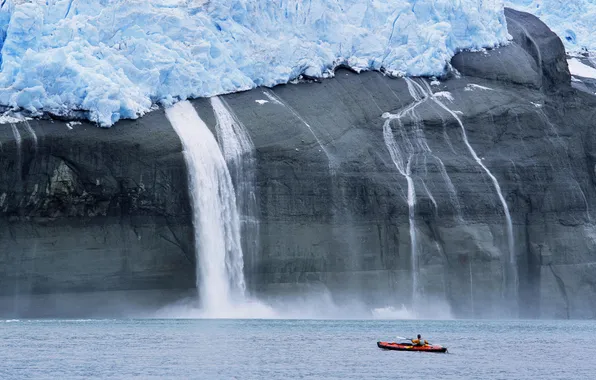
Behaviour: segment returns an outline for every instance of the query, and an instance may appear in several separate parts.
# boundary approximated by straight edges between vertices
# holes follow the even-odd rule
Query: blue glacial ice
[[[285,83],[303,74],[318,77],[332,76],[334,67],[343,63],[357,70],[385,70],[396,75],[438,75],[444,72],[446,64],[458,50],[497,46],[509,40],[501,0],[181,0],[0,0],[0,105],[37,114],[45,112],[68,116],[77,111],[103,126],[109,126],[122,118],[136,118],[149,111],[154,104],[169,105],[181,99],[210,96]]]
[[[596,51],[596,0],[506,0],[505,5],[514,9],[534,14],[561,38],[568,52],[590,51],[592,52]]]

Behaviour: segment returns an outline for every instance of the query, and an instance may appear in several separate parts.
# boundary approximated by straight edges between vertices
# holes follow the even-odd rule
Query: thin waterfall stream
[[[219,97],[214,97],[210,100],[216,119],[216,125],[217,139],[230,172],[236,195],[236,200],[241,226],[242,248],[245,266],[249,265],[248,270],[254,273],[259,246],[259,219],[256,195],[256,162],[254,145],[246,128],[233,112],[225,100]]]
[[[517,262],[514,247],[514,241],[512,221],[508,205],[504,197],[498,181],[495,177],[482,161],[469,142],[464,124],[456,113],[450,109],[434,95],[430,86],[425,81],[421,81],[424,85],[429,96],[432,101],[451,115],[456,121],[461,129],[463,141],[469,153],[477,163],[489,177],[494,187],[504,212],[508,245],[508,260],[504,260],[504,292],[508,286],[515,301],[517,299],[517,288],[518,284],[517,269]],[[422,92],[424,88],[416,82],[412,81]]]
[[[407,198],[411,256],[412,282],[412,302],[418,298],[418,262],[416,242],[415,208],[416,194],[413,180],[411,174],[411,164],[413,153],[408,153],[406,158],[404,158],[404,153],[396,141],[391,126],[391,120],[397,120],[401,127],[400,115],[393,115],[386,113],[383,116],[386,120],[383,126],[383,132],[384,140],[393,162],[400,174],[404,176],[407,182]]]
[[[407,196],[411,259],[412,283],[412,307],[420,299],[419,272],[419,260],[416,234],[417,234],[415,217],[416,197],[416,191],[414,181],[412,175],[412,161],[417,154],[425,154],[431,152],[419,124],[419,119],[414,112],[415,108],[427,100],[426,97],[422,97],[412,91],[409,85],[410,95],[414,98],[415,102],[396,114],[385,113],[381,116],[386,119],[383,125],[383,135],[385,143],[393,162],[399,173],[405,177],[407,184]],[[402,121],[402,116],[409,115],[414,122],[413,137],[415,141],[413,143],[404,128]],[[397,122],[404,146],[400,147],[394,136],[391,125],[394,120]]]
[[[412,280],[412,292],[413,306],[423,298],[424,292],[420,285],[420,266],[419,249],[417,239],[416,214],[416,190],[412,166],[418,165],[418,158],[422,156],[425,170],[428,164],[426,159],[431,158],[435,163],[445,183],[449,196],[457,215],[458,220],[461,220],[461,207],[453,184],[441,159],[433,153],[428,144],[424,132],[421,117],[417,114],[416,109],[431,97],[408,78],[405,78],[410,96],[414,99],[413,103],[405,107],[396,114],[385,112],[382,116],[385,120],[383,127],[384,141],[394,164],[400,174],[407,180],[407,194]],[[419,176],[424,189],[436,208],[437,203],[425,183]],[[411,120],[411,131],[406,131],[403,119],[407,115]],[[396,139],[392,127],[392,122],[396,123],[401,143]]]

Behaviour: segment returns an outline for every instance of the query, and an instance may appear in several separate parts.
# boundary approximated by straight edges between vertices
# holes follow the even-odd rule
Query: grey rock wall
[[[418,102],[413,98],[404,79],[392,79],[379,74],[338,70],[334,79],[225,95],[226,102],[247,129],[256,147],[256,189],[259,219],[258,254],[245,256],[245,270],[250,290],[263,298],[302,293],[307,289],[328,289],[337,304],[357,301],[371,307],[411,305],[413,294],[412,249],[406,179],[393,162],[383,135],[384,113],[398,114],[412,106],[414,110],[389,123],[397,146],[408,156],[415,193],[415,245],[420,264],[416,302],[422,306],[448,305],[455,316],[495,317],[502,316],[573,318],[596,318],[596,214],[596,144],[594,132],[596,96],[572,88],[563,46],[557,37],[533,16],[509,10],[506,14],[513,41],[509,46],[484,52],[463,52],[453,57],[451,74],[438,80],[412,79],[430,96]],[[97,293],[94,310],[107,310],[109,291],[136,291],[116,303],[161,304],[185,295],[194,287],[194,248],[186,172],[179,141],[160,109],[136,121],[125,121],[106,131],[86,124],[69,127],[63,122],[29,121],[37,142],[25,124],[15,125],[22,138],[20,150],[11,125],[0,127],[0,295],[0,314],[46,313],[54,307],[59,315],[75,294]],[[492,180],[468,150],[463,131],[478,157],[498,181],[512,217],[515,266],[511,264],[505,213]],[[215,131],[215,120],[208,100],[192,101],[200,116]],[[37,300],[45,294],[68,294],[67,301]],[[84,314],[89,302],[76,311]]]
[[[160,289],[189,289],[194,283],[193,233],[190,218],[186,168],[182,157],[180,141],[162,113],[154,113],[140,120],[124,122],[108,130],[86,124],[73,125],[58,121],[36,120],[12,125],[6,124],[0,128],[0,297],[0,310],[3,314],[32,315],[43,313],[47,306],[37,307],[35,302],[29,302],[29,296],[60,293],[82,293],[80,299],[88,299],[88,292]],[[73,315],[86,312],[75,303],[70,303]],[[67,312],[64,305],[57,312]]]

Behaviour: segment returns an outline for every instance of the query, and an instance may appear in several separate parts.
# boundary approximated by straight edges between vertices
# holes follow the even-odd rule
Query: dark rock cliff
[[[26,123],[4,124],[0,130],[0,292],[3,314],[34,315],[45,312],[83,314],[103,306],[95,304],[93,297],[84,296],[75,303],[52,298],[29,296],[41,294],[159,289],[188,289],[194,285],[193,237],[187,188],[187,175],[179,140],[162,113],[156,112],[137,121],[126,121],[110,129],[103,129],[87,124],[33,120]],[[38,297],[45,300],[40,308],[35,301]],[[110,306],[107,296],[103,307]]]
[[[594,133],[596,96],[572,88],[562,43],[548,28],[533,16],[509,10],[505,11],[513,41],[509,46],[483,52],[462,52],[453,58],[449,76],[441,79],[392,79],[377,73],[358,74],[339,69],[334,79],[226,95],[225,101],[248,130],[256,149],[256,188],[259,216],[258,253],[245,256],[245,270],[251,291],[264,296],[302,291],[316,287],[328,289],[339,304],[356,298],[372,307],[408,305],[413,297],[413,273],[417,273],[416,296],[434,304],[443,302],[458,316],[596,317],[596,232],[593,209],[596,205],[596,143]],[[51,297],[36,301],[43,294],[83,294],[78,313],[106,308],[114,299],[88,296],[89,292],[138,291],[132,295],[115,297],[124,304],[145,297],[154,305],[180,296],[195,285],[194,249],[186,171],[179,140],[160,109],[136,121],[125,121],[105,131],[85,123],[68,128],[65,122],[37,121],[0,127],[0,289],[2,314],[33,315],[45,312],[60,314],[63,303]],[[215,120],[208,101],[193,101],[200,116],[215,131]],[[512,235],[508,233],[506,212],[496,190],[500,189],[511,217]],[[408,190],[415,192],[415,206],[408,208]],[[418,270],[413,272],[412,251],[418,258]]]

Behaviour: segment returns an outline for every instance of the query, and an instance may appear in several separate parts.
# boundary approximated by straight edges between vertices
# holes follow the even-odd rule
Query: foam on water
[[[416,308],[409,307],[402,305],[399,307],[389,306],[372,309],[372,319],[381,320],[448,320],[453,319],[450,306],[448,305],[446,301],[438,299],[426,299],[416,305]]]
[[[274,309],[256,300],[247,299],[237,300],[233,303],[226,305],[217,309],[211,309],[203,307],[199,307],[193,299],[185,299],[176,303],[169,305],[149,314],[142,315],[147,318],[186,319],[278,319],[279,315]]]
[[[404,304],[400,308],[396,308],[391,306],[373,309],[372,312],[373,319],[386,320],[405,320],[416,319],[415,311],[408,309]]]

